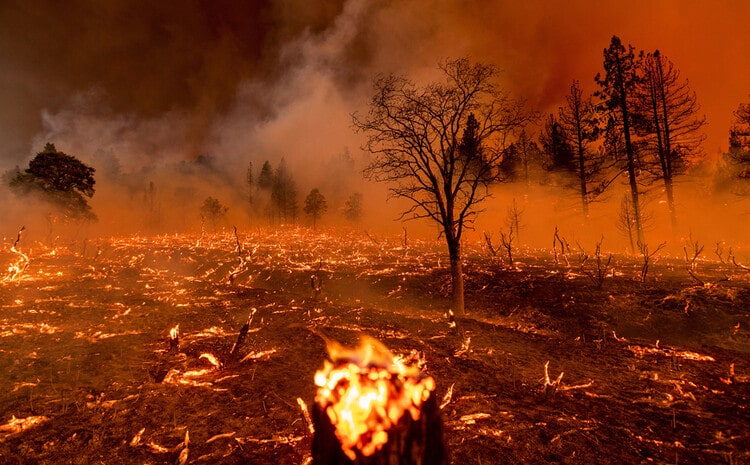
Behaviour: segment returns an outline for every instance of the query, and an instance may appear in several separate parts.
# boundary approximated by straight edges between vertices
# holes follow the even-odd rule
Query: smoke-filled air
[[[0,265],[0,334],[0,458],[0,463],[176,463],[415,464],[510,463],[748,463],[750,375],[750,93],[750,1],[476,0],[188,0],[184,1],[2,0],[0,9]]]

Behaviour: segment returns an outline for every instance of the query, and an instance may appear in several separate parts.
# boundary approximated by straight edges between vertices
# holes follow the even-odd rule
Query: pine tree
[[[691,91],[687,80],[681,80],[679,71],[670,60],[658,51],[642,55],[642,73],[637,90],[637,110],[636,129],[644,137],[654,159],[647,162],[646,167],[655,180],[663,181],[673,232],[677,230],[677,218],[674,199],[673,186],[675,177],[684,174],[690,161],[701,154],[701,144],[705,136],[699,131],[705,125],[705,118],[697,115],[699,107],[695,93]]]
[[[603,50],[605,75],[597,74],[595,80],[600,87],[596,95],[600,98],[605,109],[612,113],[609,122],[622,132],[625,160],[623,169],[627,172],[629,185],[634,223],[636,231],[637,243],[644,243],[643,213],[641,209],[638,174],[640,161],[638,157],[637,148],[633,140],[634,133],[633,126],[633,110],[636,87],[638,83],[638,65],[634,52],[634,48],[630,45],[625,47],[618,36],[613,36],[609,47]]]

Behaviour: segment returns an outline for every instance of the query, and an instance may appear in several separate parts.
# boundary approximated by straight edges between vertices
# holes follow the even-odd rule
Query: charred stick
[[[247,320],[240,330],[238,337],[231,350],[229,359],[232,362],[236,361],[242,344],[244,341],[249,331],[249,328],[253,318],[257,310],[253,307],[252,311]]]

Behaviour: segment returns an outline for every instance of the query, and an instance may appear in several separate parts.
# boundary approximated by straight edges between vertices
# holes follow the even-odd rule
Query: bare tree
[[[464,290],[462,264],[461,237],[465,227],[470,227],[479,212],[478,205],[490,195],[486,186],[500,178],[496,166],[501,159],[505,139],[511,131],[524,125],[530,118],[522,103],[505,94],[494,84],[495,70],[491,65],[472,64],[466,57],[441,63],[439,67],[446,79],[420,87],[406,77],[390,75],[376,79],[374,86],[375,91],[367,116],[353,115],[354,127],[368,135],[365,148],[375,156],[364,172],[368,179],[390,183],[390,196],[408,199],[411,205],[402,214],[401,218],[428,218],[438,223],[448,246],[452,283],[453,309],[459,315],[464,314]]]
[[[704,136],[699,130],[705,125],[705,118],[696,115],[700,108],[695,94],[690,88],[687,80],[681,80],[679,71],[669,59],[657,51],[642,56],[642,75],[638,91],[637,99],[639,116],[636,127],[646,139],[655,156],[655,160],[647,164],[649,171],[655,179],[663,181],[673,232],[677,230],[677,218],[674,199],[673,182],[675,177],[685,172],[689,159],[701,154],[701,146]]]

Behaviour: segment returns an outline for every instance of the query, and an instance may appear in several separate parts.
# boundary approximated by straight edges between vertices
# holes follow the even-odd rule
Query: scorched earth
[[[354,234],[343,237],[290,229],[236,235],[232,230],[203,237],[184,235],[99,239],[59,246],[19,243],[16,253],[4,246],[0,260],[11,267],[0,288],[0,464],[172,464],[309,463],[312,437],[304,410],[315,398],[315,374],[327,359],[326,339],[354,346],[362,335],[374,337],[398,356],[418,364],[434,380],[451,464],[527,463],[750,463],[750,309],[750,273],[740,264],[716,260],[654,256],[644,282],[640,256],[614,256],[609,264],[568,251],[517,250],[512,267],[478,244],[466,244],[467,315],[449,324],[449,275],[443,243]],[[240,340],[241,328],[248,323],[246,336]]]

